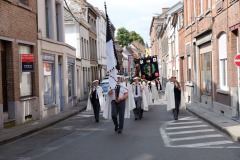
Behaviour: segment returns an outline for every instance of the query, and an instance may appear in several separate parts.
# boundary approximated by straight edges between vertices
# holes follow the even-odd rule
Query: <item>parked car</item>
[[[100,85],[109,85],[109,79],[103,79],[100,83]]]
[[[109,85],[108,84],[102,85],[100,83],[100,87],[102,87],[103,91],[103,96],[106,101],[106,98],[108,90]]]

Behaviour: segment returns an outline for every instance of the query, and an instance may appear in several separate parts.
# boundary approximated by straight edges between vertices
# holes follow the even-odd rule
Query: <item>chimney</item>
[[[170,9],[168,8],[162,8],[162,13],[166,12],[166,11]]]

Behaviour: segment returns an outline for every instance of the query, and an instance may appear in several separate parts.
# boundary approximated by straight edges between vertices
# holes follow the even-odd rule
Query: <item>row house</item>
[[[106,76],[107,72],[106,52],[106,20],[106,16],[104,12],[99,10],[98,8],[95,8],[98,13],[99,17],[97,19],[97,47],[98,65],[98,74],[99,79],[103,79]]]
[[[99,79],[98,68],[98,63],[97,46],[97,17],[99,17],[100,16],[97,11],[96,11],[94,6],[93,6],[89,3],[88,2],[86,7],[87,12],[87,16],[88,24],[90,25],[89,34],[89,39],[90,57],[91,74],[91,78],[92,80]]]
[[[0,3],[0,74],[0,129],[13,125],[25,122],[29,119],[37,119],[40,117],[39,98],[41,96],[39,91],[39,73],[38,58],[37,25],[37,1],[17,0],[1,0]]]
[[[37,24],[38,38],[38,63],[39,71],[38,69],[39,89],[39,104],[40,118],[48,117],[52,115],[57,114],[62,111],[67,110],[74,106],[77,102],[76,93],[77,89],[76,88],[76,64],[75,57],[76,49],[65,42],[64,12],[64,1],[54,0],[38,0],[37,6],[38,10],[38,20]]]
[[[183,5],[184,4],[180,1],[170,8],[163,8],[162,10],[162,14],[161,14],[157,17],[153,17],[152,22],[150,28],[151,46],[152,52],[153,52],[157,53],[158,57],[158,61],[160,72],[160,78],[162,85],[163,89],[165,89],[166,84],[169,78],[170,77],[174,75],[175,76],[179,79],[179,67],[178,63],[179,58],[178,41],[179,43],[178,36],[178,31],[180,27],[179,24],[179,13],[182,9]]]
[[[185,47],[184,63],[188,65],[183,66],[183,72],[187,72],[187,76],[184,77],[185,82],[189,87],[185,89],[185,93],[188,102],[197,104],[200,106],[231,118],[239,118],[239,68],[234,63],[234,58],[239,52],[240,5],[239,0],[232,0],[228,1],[220,0],[204,0],[198,1],[184,0],[184,29],[182,43]]]
[[[227,1],[221,0],[184,0],[183,9],[180,8],[170,13],[171,8],[163,13],[153,20],[150,31],[156,29],[154,32],[158,34],[159,48],[158,47],[161,60],[161,73],[160,73],[162,81],[166,81],[171,75],[175,75],[181,84],[186,102],[191,103],[231,118],[239,119],[239,104],[240,98],[239,89],[239,69],[234,63],[235,56],[239,54],[239,48],[240,44],[239,39],[240,17],[240,0],[231,0]],[[153,27],[154,21],[155,23],[160,23],[158,27]],[[154,36],[150,34],[152,42],[154,40]],[[161,20],[165,20],[163,24],[161,24]]]
[[[129,47],[128,46],[124,46],[123,51],[123,53],[122,53],[125,58],[126,58],[125,63],[124,67],[125,66],[126,66],[125,69],[125,75],[129,76],[131,78],[133,77],[134,69],[134,58],[133,54],[134,54],[133,50]]]
[[[87,15],[88,15],[86,7],[86,2],[87,1],[83,0],[78,3],[71,1],[67,1],[69,5],[65,5],[64,14],[65,35],[66,43],[67,43],[76,48],[76,60],[77,84],[76,88],[77,92],[77,97],[78,101],[85,100],[88,96],[88,82],[93,79],[92,78],[91,72],[90,57],[90,47],[89,34],[89,30],[91,27],[88,23]]]

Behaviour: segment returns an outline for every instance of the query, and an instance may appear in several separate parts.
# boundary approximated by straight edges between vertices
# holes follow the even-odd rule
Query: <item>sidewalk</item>
[[[87,100],[86,100],[79,103],[75,106],[70,109],[71,110],[65,111],[64,111],[56,115],[51,116],[51,117],[40,119],[41,120],[32,121],[19,125],[16,126],[11,128],[5,129],[0,130],[0,146],[10,142],[29,135],[36,132],[46,128],[53,125],[70,117],[77,114],[82,111],[86,109],[87,105]]]
[[[217,128],[227,134],[235,141],[236,141],[240,142],[240,122],[233,120],[225,116],[218,114],[199,106],[198,105],[193,103],[194,104],[187,104],[187,110],[191,112],[197,116],[203,119]]]

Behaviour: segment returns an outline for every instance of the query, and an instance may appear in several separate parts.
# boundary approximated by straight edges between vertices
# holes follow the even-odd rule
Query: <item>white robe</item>
[[[175,103],[174,88],[174,83],[173,83],[169,81],[170,82],[167,82],[165,90],[165,95],[167,102],[167,109],[168,111],[174,109],[175,107]]]
[[[132,85],[129,83],[127,83],[128,93],[128,99],[126,101],[126,105],[128,105],[131,111],[132,110],[136,108],[136,107],[133,95],[132,90]],[[126,88],[126,82],[123,82],[122,85],[124,85]]]
[[[153,105],[152,98],[153,100],[152,96],[152,92],[148,86],[144,86],[147,88],[145,89],[146,97],[148,105]]]
[[[143,88],[142,97],[142,101],[141,106],[144,111],[148,111],[149,110],[146,96],[146,91],[145,93],[144,87],[145,86],[141,85]],[[132,93],[136,92],[135,91],[135,87],[132,88]]]
[[[159,100],[159,96],[156,86],[155,82],[151,82],[152,88],[151,86],[152,90],[152,99],[157,100]]]
[[[99,100],[101,111],[103,111],[105,106],[105,101],[103,95],[103,89],[99,86],[97,86],[97,92]],[[87,108],[85,109],[88,111],[92,111],[93,109],[92,102],[91,104],[90,95],[88,98]]]
[[[112,99],[112,95],[109,96],[108,93],[106,99],[106,104],[104,109],[103,112],[103,117],[106,119],[112,119],[112,115],[111,110],[112,106],[111,105]],[[130,110],[131,110],[129,106],[128,104],[127,106],[127,98],[125,101],[125,111],[124,118],[130,118]],[[127,90],[126,86],[124,86],[121,82],[120,86],[126,88]],[[110,90],[110,86],[109,89],[107,90]]]

